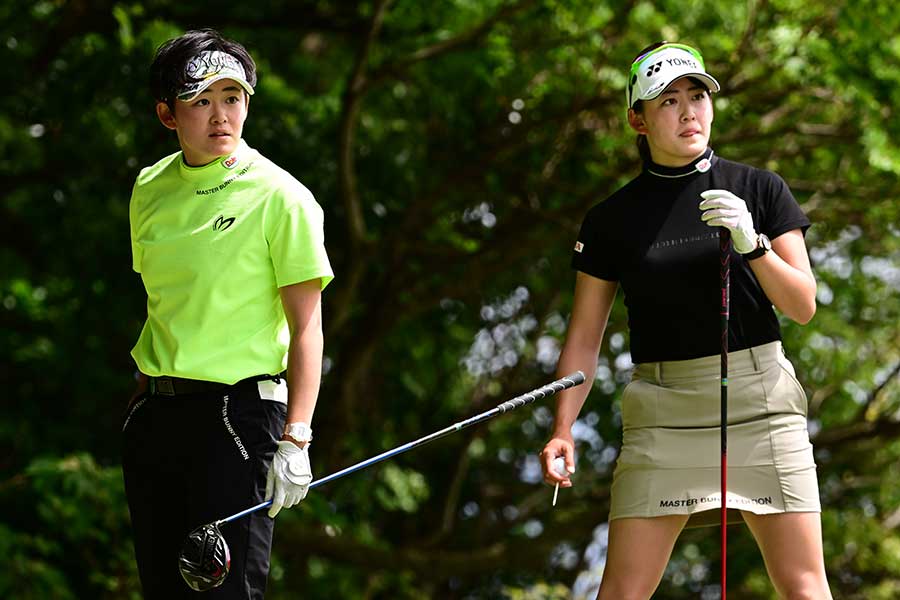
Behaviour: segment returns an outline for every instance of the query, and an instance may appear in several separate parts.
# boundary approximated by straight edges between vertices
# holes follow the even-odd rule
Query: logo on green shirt
[[[235,221],[235,217],[230,217],[226,219],[223,215],[220,215],[214,223],[213,228],[214,231],[223,231],[229,228]]]

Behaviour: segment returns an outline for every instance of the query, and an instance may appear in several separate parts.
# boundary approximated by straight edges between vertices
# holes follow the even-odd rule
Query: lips
[[[699,134],[701,132],[698,130],[687,130],[679,134],[682,137],[691,137],[691,136]]]
[[[214,132],[209,135],[209,137],[230,137],[230,134],[226,132]]]

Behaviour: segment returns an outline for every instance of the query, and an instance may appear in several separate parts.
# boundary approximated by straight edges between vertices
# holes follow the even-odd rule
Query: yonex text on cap
[[[712,92],[719,92],[720,84],[706,72],[703,58],[699,51],[687,45],[664,42],[640,56],[632,63],[626,93],[627,108],[632,108],[638,100],[651,100],[657,97],[673,82],[681,77],[690,76],[702,81]]]
[[[212,84],[223,79],[232,79],[239,83],[249,95],[255,94],[253,88],[247,80],[245,70],[242,64],[232,55],[221,51],[204,51],[191,59],[184,70],[188,78],[197,81],[189,81],[177,94],[178,99],[184,101],[192,100]]]

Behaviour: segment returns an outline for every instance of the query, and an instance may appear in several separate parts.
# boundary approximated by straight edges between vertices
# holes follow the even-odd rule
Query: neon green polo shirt
[[[242,142],[234,154],[197,169],[185,165],[180,151],[141,171],[135,183],[130,205],[133,269],[140,273],[147,293],[147,321],[131,354],[141,372],[151,376],[168,375],[230,384],[253,375],[278,373],[286,369],[289,331],[277,288],[318,278],[323,289],[334,277],[324,245],[323,212],[310,192],[288,173]]]

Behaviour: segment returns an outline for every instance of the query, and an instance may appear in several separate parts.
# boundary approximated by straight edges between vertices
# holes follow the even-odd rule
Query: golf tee
[[[566,467],[565,460],[563,457],[558,457],[553,460],[552,466],[557,475],[564,476],[568,476],[569,473]],[[557,499],[559,487],[559,482],[556,482],[552,502],[552,506],[555,507]]]

